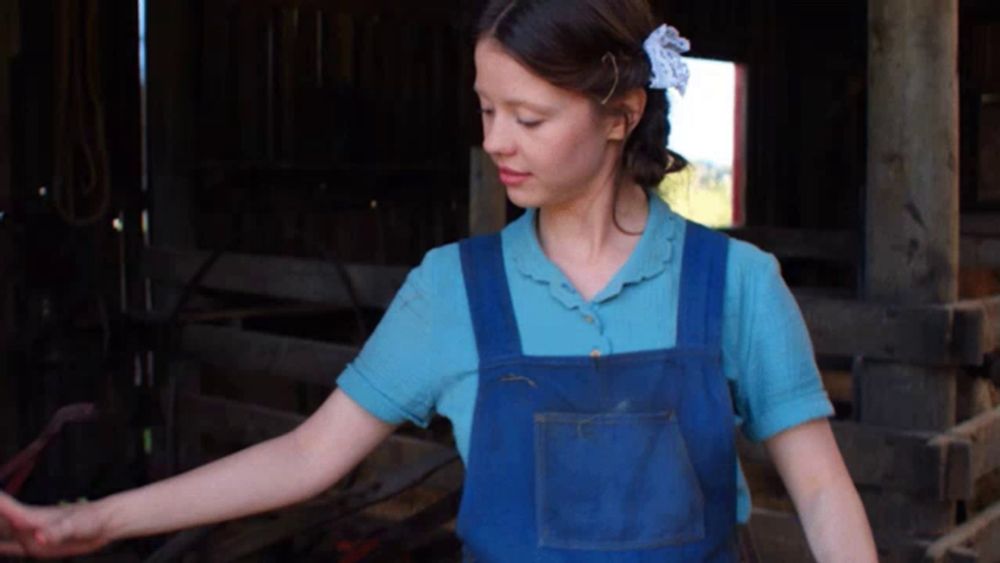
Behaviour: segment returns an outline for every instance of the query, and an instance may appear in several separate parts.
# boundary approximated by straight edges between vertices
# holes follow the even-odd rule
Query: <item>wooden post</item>
[[[17,262],[12,238],[6,233],[0,232],[0,398],[0,412],[4,413],[0,418],[0,458],[6,452],[11,451],[17,442],[16,389],[8,367],[9,358],[6,354],[9,344],[15,333],[14,317],[15,311],[13,274],[8,265]],[[19,51],[20,20],[18,12],[19,0],[0,0],[0,231],[9,227],[3,223],[9,220],[12,200],[12,184],[11,91],[9,62]]]
[[[11,188],[11,106],[9,63],[19,50],[19,29],[18,0],[0,0],[0,212],[10,212]]]
[[[199,72],[201,67],[197,50],[202,10],[200,2],[187,0],[172,2],[148,2],[147,7],[147,65],[147,133],[150,176],[151,236],[153,244],[178,248],[194,247],[192,192],[196,183],[198,137],[196,133]]]
[[[506,191],[504,186],[500,183],[497,170],[489,156],[480,147],[474,147],[470,154],[470,189],[469,212],[469,235],[478,235],[498,232],[506,225]]]
[[[864,290],[865,299],[903,305],[945,303],[957,300],[958,242],[958,85],[957,68],[958,0],[869,0],[868,141]],[[859,417],[863,423],[903,429],[938,431],[955,424],[956,375],[955,370],[866,360],[858,371]],[[917,499],[881,491],[863,495],[882,545],[904,536],[945,533],[954,523],[954,503],[929,499]]]
[[[195,173],[198,163],[199,138],[196,133],[199,74],[202,68],[198,47],[202,36],[202,13],[214,8],[218,1],[205,8],[199,0],[176,0],[167,2],[147,2],[147,120],[150,226],[152,244],[181,249],[194,248],[194,207],[192,196],[197,183]],[[188,469],[201,462],[200,439],[184,432],[186,428],[176,417],[175,403],[170,398],[180,392],[196,393],[201,389],[198,367],[182,360],[175,361],[164,352],[155,356],[156,375],[167,399],[163,405],[167,421],[162,434],[154,434],[154,451],[151,462],[153,479],[160,479],[183,469]],[[154,283],[153,308],[160,311],[169,310],[180,296],[180,289]]]

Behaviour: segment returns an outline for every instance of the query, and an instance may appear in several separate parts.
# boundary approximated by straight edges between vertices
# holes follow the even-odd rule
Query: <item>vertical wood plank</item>
[[[481,148],[477,147],[470,152],[470,183],[469,226],[470,236],[494,233],[502,229],[506,223],[506,191],[504,186],[500,183],[497,170],[489,156]]]
[[[191,248],[195,245],[194,220],[196,214],[192,200],[196,181],[194,174],[200,155],[199,136],[196,132],[198,121],[198,100],[200,60],[198,46],[201,40],[198,36],[202,12],[200,0],[176,0],[169,2],[147,2],[147,21],[157,23],[149,26],[147,33],[147,112],[146,131],[148,146],[148,162],[150,173],[151,237],[154,244],[182,248]]]
[[[868,185],[866,197],[866,226],[865,295],[868,299],[901,304],[947,303],[957,299],[958,233],[958,120],[957,67],[957,0],[871,0],[869,15],[869,132]],[[861,417],[864,422],[923,430],[943,430],[955,423],[955,375],[947,370],[907,368],[868,361],[861,371]]]
[[[149,188],[151,240],[154,244],[183,249],[195,247],[198,210],[194,202],[194,195],[198,182],[194,172],[201,154],[198,104],[202,62],[199,49],[206,24],[201,21],[211,11],[199,0],[148,1],[147,4],[147,69],[146,97],[147,101],[146,135],[148,144]],[[167,401],[164,409],[166,424],[161,435],[154,435],[154,453],[151,461],[152,479],[160,479],[176,473],[197,456],[190,451],[198,447],[199,442],[185,442]],[[173,362],[165,352],[155,357],[158,376],[170,392],[177,392],[182,364]],[[154,286],[153,309],[163,310],[173,305],[180,293],[177,287]],[[192,385],[197,385],[197,375],[191,375]],[[209,142],[209,138],[201,137],[202,142]],[[214,81],[209,87],[220,86]],[[201,124],[210,124],[206,118]]]
[[[958,95],[957,70],[958,0],[869,0],[868,131],[868,156],[865,228],[864,298],[908,306],[956,301],[957,297],[958,235]],[[904,429],[939,431],[955,424],[956,382],[955,370],[913,366],[867,360],[858,369],[859,417],[865,423]],[[872,491],[863,497],[881,544],[899,537],[930,536],[946,532],[954,521],[954,503],[908,497],[884,491]]]
[[[16,450],[18,431],[17,422],[16,387],[8,367],[7,349],[14,334],[14,315],[15,311],[13,274],[9,265],[15,261],[13,243],[3,230],[6,217],[0,216],[0,458],[7,458],[6,453]],[[11,98],[9,72],[9,62],[16,54],[19,48],[20,19],[18,12],[18,0],[0,0],[0,214],[5,214],[10,212],[12,199],[11,170],[12,159],[11,130]]]
[[[239,11],[235,16],[237,23],[235,34],[240,56],[235,59],[237,92],[235,102],[238,106],[239,119],[237,125],[240,131],[240,160],[259,160],[265,156],[266,107],[263,100],[268,86],[266,82],[267,56],[267,25],[266,20],[268,11],[255,2],[245,2],[240,4]]]
[[[957,299],[958,229],[958,139],[957,0],[870,0],[869,127],[869,155],[868,159],[866,297],[900,303],[947,303]]]
[[[199,4],[201,11],[202,47],[200,51],[202,59],[198,66],[202,72],[199,135],[205,149],[204,156],[214,159],[224,159],[232,157],[234,149],[239,146],[226,141],[231,140],[228,119],[232,114],[233,101],[228,83],[230,52],[230,40],[229,15],[232,8],[229,0],[204,0]]]
[[[278,157],[280,161],[294,158],[295,74],[295,46],[299,28],[299,7],[282,7],[278,13],[275,28],[277,32],[277,48],[278,56],[276,60],[278,72],[277,78],[278,104],[278,132],[279,144]]]
[[[14,57],[19,49],[20,20],[18,10],[18,0],[0,0],[0,212],[9,212],[11,199],[11,100],[9,66],[10,59]]]

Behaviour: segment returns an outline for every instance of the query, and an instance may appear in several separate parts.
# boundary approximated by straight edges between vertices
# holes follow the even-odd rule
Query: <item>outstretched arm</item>
[[[118,539],[155,534],[246,516],[302,501],[323,491],[347,473],[393,431],[394,427],[372,416],[338,389],[314,414],[293,431],[175,477],[108,497],[96,502],[64,508],[42,508],[26,507],[5,496],[0,497],[0,554],[58,557],[91,551]]]
[[[877,561],[876,550],[870,526],[859,496],[847,470],[827,420],[817,419],[783,431],[766,440],[765,444],[790,494],[798,512],[813,554],[820,563],[840,562],[865,563]]]

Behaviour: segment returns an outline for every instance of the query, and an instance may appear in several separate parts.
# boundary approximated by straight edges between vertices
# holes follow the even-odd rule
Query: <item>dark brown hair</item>
[[[623,152],[623,171],[646,189],[655,188],[666,174],[683,169],[688,164],[681,156],[666,148],[670,125],[666,118],[670,106],[662,90],[652,90],[647,87],[651,76],[650,61],[643,48],[643,41],[657,26],[646,0],[489,0],[481,14],[477,31],[477,39],[493,38],[511,55],[534,73],[556,86],[588,95],[598,104],[609,97],[638,88],[647,88],[647,104],[643,115],[626,141]]]

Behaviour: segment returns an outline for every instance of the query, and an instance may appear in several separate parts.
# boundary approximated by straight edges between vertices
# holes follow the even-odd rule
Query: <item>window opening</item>
[[[670,148],[687,159],[691,166],[686,170],[667,176],[659,187],[659,192],[675,211],[687,218],[719,229],[742,225],[743,155],[744,75],[743,68],[732,62],[694,58],[686,58],[690,68],[690,80],[684,97],[674,90],[669,91],[671,132],[669,140]]]

